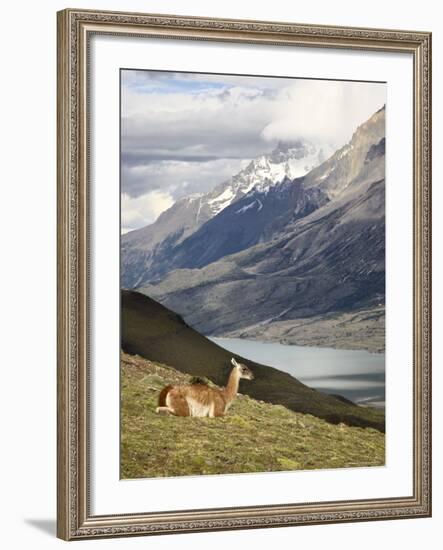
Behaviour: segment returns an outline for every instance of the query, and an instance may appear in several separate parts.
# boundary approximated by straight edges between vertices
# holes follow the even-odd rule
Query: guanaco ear
[[[238,367],[239,366],[235,359],[236,358],[232,358],[231,360],[231,364],[236,367]]]

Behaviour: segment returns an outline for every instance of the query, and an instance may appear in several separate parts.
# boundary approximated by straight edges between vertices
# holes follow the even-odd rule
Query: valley
[[[382,352],[384,348],[385,248],[385,112],[384,107],[357,129],[350,142],[326,159],[302,143],[292,147],[282,144],[271,154],[260,157],[228,182],[222,184],[205,196],[191,196],[178,202],[160,216],[154,224],[122,236],[122,286],[128,288],[135,288],[177,312],[194,328],[209,336],[236,336],[295,344],[357,349]],[[310,155],[310,164],[303,175],[300,168],[304,153]]]

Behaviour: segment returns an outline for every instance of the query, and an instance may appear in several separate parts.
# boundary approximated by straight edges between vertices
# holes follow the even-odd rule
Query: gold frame
[[[431,274],[431,137],[431,33],[421,32],[291,24],[287,23],[190,17],[68,9],[58,13],[58,302],[58,412],[57,535],[66,540],[102,537],[176,533],[405,518],[431,516]],[[87,77],[89,37],[96,33],[150,37],[243,42],[257,44],[288,45],[372,50],[412,53],[414,62],[414,294],[414,427],[413,497],[248,507],[100,516],[92,516],[89,508],[88,465],[88,118]]]

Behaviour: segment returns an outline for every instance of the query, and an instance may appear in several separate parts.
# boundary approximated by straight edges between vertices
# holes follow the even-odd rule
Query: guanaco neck
[[[227,403],[231,402],[235,397],[238,391],[240,378],[240,374],[237,368],[235,366],[231,372],[226,386],[223,391],[225,398]]]

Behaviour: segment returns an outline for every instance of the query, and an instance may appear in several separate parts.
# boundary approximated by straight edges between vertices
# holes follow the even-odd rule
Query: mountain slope
[[[385,463],[385,436],[377,430],[330,424],[313,416],[293,412],[282,406],[261,402],[239,394],[234,401],[227,416],[222,418],[187,418],[160,416],[155,413],[159,393],[166,384],[189,384],[191,377],[168,366],[123,353],[121,359],[122,394],[121,399],[121,477],[127,479],[132,478],[275,471],[380,466]]]
[[[284,320],[322,314],[334,311],[344,311],[377,305],[384,302],[384,223],[379,218],[384,209],[384,180],[373,184],[364,199],[356,198],[344,207],[325,214],[271,242],[257,245],[243,252],[224,258],[201,269],[174,271],[160,283],[147,286],[140,290],[174,310],[180,312],[189,324],[207,334],[219,335],[270,319]]]
[[[384,306],[385,286],[385,241],[384,108],[358,129],[350,143],[303,179],[302,183],[304,190],[316,189],[329,195],[330,200],[306,216],[283,223],[271,239],[252,246],[238,253],[224,257],[199,269],[177,269],[160,281],[146,286],[139,290],[181,314],[189,324],[206,334],[221,335],[234,332],[247,335],[250,326],[256,337],[265,336],[273,323],[302,319],[334,312],[341,313]],[[207,240],[208,254],[214,254],[221,239],[220,234],[213,245]],[[229,214],[228,208],[205,225],[215,225],[218,218]],[[192,235],[182,246],[194,239]],[[368,323],[380,323],[375,318]],[[377,349],[381,348],[377,335]],[[197,234],[204,231],[204,225]]]
[[[342,147],[320,165],[306,175],[305,187],[318,187],[328,194],[331,200],[337,197],[349,188],[351,184],[355,186],[367,175],[366,167],[373,171],[375,166],[370,162],[385,156],[385,107],[383,107],[357,128],[348,144]],[[384,179],[384,162],[378,164],[379,172],[375,179]]]
[[[248,166],[227,181],[221,183],[207,194],[199,194],[184,198],[178,201],[158,218],[155,223],[123,235],[121,239],[121,253],[122,287],[127,288],[134,288],[154,279],[167,271],[171,259],[177,246],[209,220],[246,195],[254,188],[262,194],[285,179],[293,179],[304,175],[322,162],[329,150],[318,149],[312,144],[300,140],[293,143],[280,142],[271,153],[262,155],[250,162]]]
[[[151,267],[150,276],[154,279],[158,279],[174,269],[203,267],[226,256],[246,249],[258,243],[267,241],[274,235],[280,232],[289,224],[306,216],[326,203],[328,199],[327,194],[315,187],[305,189],[303,183],[304,177],[293,180],[285,179],[281,182],[265,189],[255,187],[243,197],[223,209],[220,213],[209,220],[172,250],[169,255]]]
[[[347,312],[333,312],[301,318],[292,318],[284,320],[276,319],[253,324],[228,332],[224,337],[278,342],[288,345],[293,345],[353,350],[364,350],[374,353],[383,352],[385,348],[385,309],[383,305],[375,305],[367,308],[361,308]]]
[[[132,291],[122,291],[122,349],[127,353],[140,355],[148,360],[169,365],[178,370],[192,375],[206,377],[218,385],[224,385],[231,369],[230,362],[232,354],[212,342],[187,325],[180,316],[142,294]],[[254,398],[277,404],[281,404],[294,411],[312,414],[333,423],[343,422],[355,426],[369,426],[384,431],[384,414],[380,411],[349,404],[329,395],[323,394],[306,386],[287,373],[237,357],[253,370],[255,377],[253,381],[240,381],[240,391]]]

